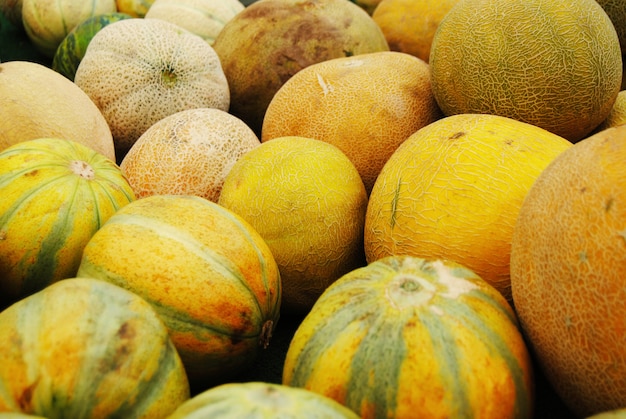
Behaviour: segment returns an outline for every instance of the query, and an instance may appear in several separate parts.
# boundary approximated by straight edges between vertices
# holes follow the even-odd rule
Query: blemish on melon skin
[[[467,134],[464,132],[457,132],[448,138],[448,139],[453,140],[455,140],[462,137],[463,136]]]

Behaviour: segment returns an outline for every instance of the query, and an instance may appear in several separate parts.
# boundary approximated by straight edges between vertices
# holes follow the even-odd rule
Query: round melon
[[[355,165],[369,194],[382,167],[398,146],[417,130],[439,119],[442,115],[432,94],[429,65],[412,55],[390,51],[381,51],[350,57],[335,58],[308,66],[297,73],[281,86],[270,102],[265,114],[262,129],[262,142],[285,136],[300,136],[325,141],[338,147]]]
[[[52,418],[146,418],[165,417],[190,397],[189,385],[183,365],[163,323],[151,306],[137,295],[106,282],[87,278],[67,278],[14,304],[0,313],[0,395],[0,410]]]
[[[534,398],[531,361],[513,310],[499,292],[462,265],[440,260],[426,260],[409,256],[390,256],[344,275],[328,288],[296,330],[286,355],[282,383],[316,392],[340,402],[365,418],[383,417],[404,418],[426,417],[431,418],[471,417],[488,418],[532,418]]]
[[[242,383],[230,383],[217,386],[203,392],[180,405],[168,419],[218,418],[222,417],[256,419],[276,418],[287,419],[359,419],[356,413],[335,401],[316,393],[299,388],[272,383],[258,382],[246,382]]]
[[[105,26],[111,23],[132,17],[127,14],[115,12],[100,15],[92,16],[79,24],[67,34],[57,48],[52,61],[51,68],[73,81],[77,68],[85,53],[90,41],[97,32]]]
[[[238,0],[155,0],[145,15],[145,18],[155,18],[165,20],[178,25],[201,37],[210,44],[213,44],[217,36],[227,22],[246,7]]]
[[[538,126],[574,142],[585,137],[606,118],[614,103],[622,82],[622,58],[618,36],[610,19],[596,0],[461,0],[449,11],[441,22],[432,42],[429,62],[431,66],[433,92],[444,114],[477,113],[501,115]]]
[[[392,255],[406,254],[431,259],[451,259],[467,267],[496,288],[510,301],[510,251],[511,239],[520,207],[533,182],[545,167],[557,156],[572,145],[569,141],[541,128],[512,119],[494,115],[459,114],[441,119],[415,132],[390,157],[377,179],[369,199],[365,222],[365,251],[368,262]]]
[[[220,59],[230,86],[231,98],[230,112],[244,121],[260,136],[265,111],[276,91],[292,76],[307,66],[333,58],[352,56],[370,52],[385,51],[389,49],[383,33],[369,15],[362,8],[346,0],[317,0],[313,1],[291,0],[262,0],[251,4],[227,22],[218,35],[213,45]]]
[[[143,18],[155,0],[116,0],[117,11],[121,13],[125,13],[130,15],[136,18]]]
[[[153,305],[164,321],[185,365],[189,377],[195,387],[224,382],[252,365],[260,349],[267,347],[279,316],[281,296],[280,278],[277,265],[267,245],[256,231],[238,215],[206,199],[194,196],[154,195],[134,201],[121,209],[102,226],[85,247],[77,275],[105,280],[137,293]]]
[[[622,163],[626,157],[626,126],[622,125],[602,131],[575,144],[555,159],[539,176],[524,200],[514,232],[511,248],[511,282],[513,299],[524,331],[548,380],[561,398],[577,416],[581,417],[626,406],[626,282],[623,272],[626,268],[626,172]]]
[[[84,247],[95,232],[119,209],[135,199],[132,189],[115,163],[86,146],[67,140],[51,138],[33,140],[19,143],[0,152],[0,248],[0,303],[13,302],[37,291],[52,283],[76,274]]]
[[[4,115],[11,115],[0,119],[0,151],[18,142],[47,137],[65,138],[88,146],[115,162],[115,154],[112,134],[107,122],[99,110],[82,89],[66,78],[49,68],[37,63],[25,61],[12,61],[0,63],[0,107]]]
[[[23,0],[22,7],[22,21],[27,35],[33,44],[40,52],[48,57],[52,58],[58,46],[73,28],[92,16],[109,13],[113,13],[117,11],[115,0],[94,0],[90,1],[80,0]]]
[[[87,94],[100,110],[110,126],[118,155],[121,159],[138,138],[151,126],[167,116],[183,110],[207,107],[228,111],[230,101],[229,87],[218,56],[210,45],[198,36],[175,24],[158,19],[123,19],[108,25],[94,35],[85,54],[76,71],[74,82]]]

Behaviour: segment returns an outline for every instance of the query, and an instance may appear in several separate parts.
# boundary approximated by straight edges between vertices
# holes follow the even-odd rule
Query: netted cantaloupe
[[[217,55],[211,46],[198,36],[175,24],[158,19],[133,18],[121,20],[107,25],[94,35],[85,54],[76,71],[74,82],[83,89],[101,111],[110,127],[120,160],[136,140],[152,125],[164,117],[183,110],[204,107],[228,110],[230,101],[229,86]]]
[[[626,260],[626,173],[623,163],[626,158],[626,125],[602,131],[575,144],[556,158],[538,177],[524,201],[514,231],[511,247],[511,282],[513,299],[523,328],[540,366],[559,396],[577,416],[581,417],[626,406]]]
[[[505,116],[538,126],[574,142],[585,137],[607,117],[620,89],[622,78],[622,57],[617,33],[609,17],[595,0],[460,0],[442,20],[433,40],[429,62],[431,66],[433,92],[444,114],[485,113]]]
[[[158,194],[195,195],[217,202],[226,176],[234,164],[242,155],[260,145],[260,141],[251,129],[240,119],[222,110],[211,108],[198,108],[178,112],[162,119],[149,128],[134,144],[121,162],[120,167],[138,198]]]

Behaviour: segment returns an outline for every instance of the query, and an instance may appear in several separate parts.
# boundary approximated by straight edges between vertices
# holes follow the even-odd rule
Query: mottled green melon
[[[132,17],[124,13],[108,13],[91,17],[84,21],[67,34],[58,47],[52,61],[52,69],[58,72],[73,81],[77,69],[93,36],[102,28],[114,22]]]

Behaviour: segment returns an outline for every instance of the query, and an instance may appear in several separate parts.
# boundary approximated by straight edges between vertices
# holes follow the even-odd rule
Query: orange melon
[[[511,282],[513,298],[522,327],[545,375],[561,398],[577,416],[581,417],[626,406],[626,280],[623,273],[626,269],[626,174],[623,163],[626,158],[626,125],[602,131],[575,144],[556,158],[537,178],[522,205],[511,243]]]
[[[574,142],[584,138],[606,118],[614,103],[622,82],[622,58],[618,36],[610,18],[596,0],[460,0],[444,17],[433,39],[430,58],[433,92],[445,115],[464,113],[487,113],[508,117],[538,126]]]
[[[403,141],[420,128],[438,119],[442,116],[431,90],[429,66],[423,61],[409,54],[387,51],[381,51],[357,56],[331,59],[308,66],[297,73],[280,88],[269,103],[263,122],[261,137],[263,142],[282,136],[299,136],[313,138],[333,144],[349,157],[357,169],[369,194],[379,173],[386,161]]]
[[[217,202],[226,176],[236,161],[243,155],[261,144],[254,132],[240,119],[222,110],[211,108],[198,108],[178,112],[162,119],[149,128],[134,144],[121,162],[120,167],[138,198],[159,194],[195,195]]]
[[[213,45],[219,56],[229,83],[232,98],[230,112],[244,121],[259,135],[267,106],[278,89],[292,76],[309,65],[333,58],[351,56],[389,49],[383,33],[364,9],[346,0],[261,0],[251,4],[224,25]]]

